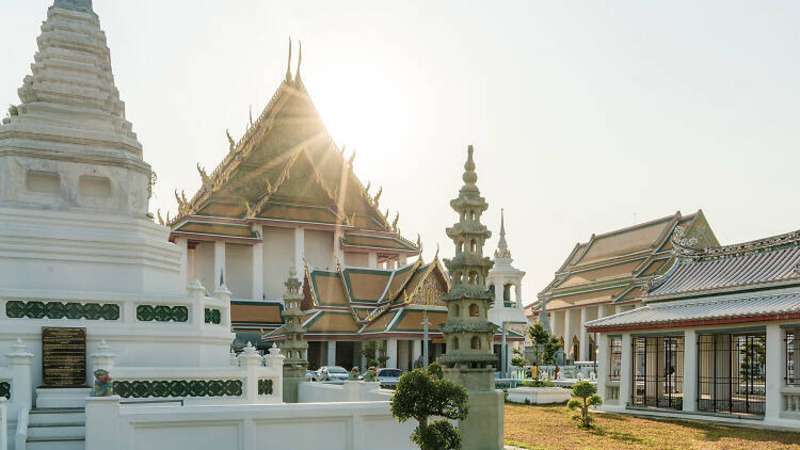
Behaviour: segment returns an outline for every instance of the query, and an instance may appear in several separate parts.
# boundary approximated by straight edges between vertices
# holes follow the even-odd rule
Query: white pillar
[[[520,279],[516,283],[516,305],[518,309],[523,309],[522,300],[522,284]]]
[[[419,359],[422,354],[422,341],[419,339],[415,339],[413,340],[412,341],[412,369],[414,364],[418,359]]]
[[[180,257],[181,283],[183,283],[183,287],[187,286],[191,281],[189,279],[188,256],[188,243],[187,239],[183,238],[176,238],[175,243],[180,251]]]
[[[257,353],[255,348],[250,341],[248,342],[242,353],[238,356],[240,368],[241,367],[245,368],[246,372],[245,387],[245,396],[248,403],[253,404],[257,402],[258,396],[258,382],[257,369],[261,367],[261,364],[264,359]]]
[[[781,330],[779,324],[775,323],[767,325],[766,330],[766,390],[765,419],[779,419],[782,408],[782,402],[781,389],[784,383],[783,377],[785,373],[784,351],[784,347]]]
[[[403,267],[407,265],[407,256],[405,255],[400,255],[398,258],[398,263],[400,267]]]
[[[607,397],[606,387],[609,380],[609,358],[604,356],[603,358],[599,358],[596,364],[597,370],[596,375],[598,395],[605,401]],[[598,333],[598,341],[596,344],[601,351],[600,355],[606,355],[609,348],[609,341],[606,333]]]
[[[13,378],[11,403],[13,403],[19,408],[30,410],[32,406],[32,397],[31,362],[34,354],[28,352],[24,343],[18,338],[15,344],[12,345],[12,352],[5,355],[9,361],[9,367]]]
[[[327,343],[328,344],[327,349],[327,365],[330,366],[336,365],[336,341],[332,340],[328,340]]]
[[[683,411],[690,412],[695,412],[697,408],[697,381],[699,377],[698,365],[697,338],[696,330],[690,329],[685,331],[684,336],[683,395]]]
[[[214,241],[214,275],[213,284],[216,288],[220,286],[221,275],[224,274],[224,280],[227,280],[229,274],[224,273],[226,258],[226,245],[225,241]]]
[[[632,341],[630,333],[624,333],[622,336],[621,360],[619,392],[619,405],[623,407],[630,403],[631,399],[632,379],[632,346]]]
[[[498,276],[494,281],[495,285],[495,289],[494,292],[495,296],[494,301],[494,307],[503,307],[504,280]]]
[[[389,358],[386,363],[386,367],[394,368],[398,368],[398,348],[397,343],[398,343],[396,338],[390,338],[386,340],[387,344],[386,356]]]
[[[298,270],[298,272],[302,273],[302,269],[304,266],[305,240],[304,233],[304,229],[300,227],[294,229],[294,259],[295,265]]]
[[[7,432],[8,428],[7,419],[7,412],[6,401],[7,401],[5,397],[0,397],[0,450],[6,450],[8,447]]]
[[[263,242],[258,242],[252,246],[251,270],[252,272],[252,285],[251,294],[253,299],[258,300],[264,300],[264,281],[263,258]],[[257,236],[262,236],[263,229],[262,225],[253,225],[253,231],[259,235]]]
[[[116,396],[110,396],[108,397],[88,397],[86,400],[86,406],[85,413],[86,417],[85,436],[85,448],[88,450],[96,450],[117,449],[119,436],[117,432],[119,426],[120,404],[120,397]]]
[[[586,329],[585,325],[588,320],[588,307],[584,306],[585,307],[581,307],[581,322],[579,327],[580,351],[579,357],[576,355],[576,360],[580,360],[583,361],[588,361],[592,359],[589,353],[589,335]]]
[[[376,252],[371,252],[369,253],[368,254],[368,268],[377,268],[378,266],[378,257]]]
[[[569,359],[569,353],[572,348],[574,331],[572,324],[572,316],[573,312],[572,308],[564,309],[564,328],[563,332],[564,340],[564,347],[565,353]],[[577,359],[577,354],[572,356]]]

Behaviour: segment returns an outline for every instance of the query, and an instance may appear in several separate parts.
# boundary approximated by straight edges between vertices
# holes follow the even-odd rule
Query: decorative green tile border
[[[155,306],[151,305],[138,305],[136,311],[137,320],[147,322],[153,321],[164,322],[188,322],[188,307],[184,306],[175,306],[159,305]]]
[[[6,316],[13,319],[23,318],[36,319],[71,319],[75,320],[79,319],[94,320],[119,320],[120,316],[120,308],[118,304],[78,303],[46,302],[40,301],[31,301],[27,302],[19,301],[8,301],[6,304]]]
[[[269,379],[258,379],[258,395],[273,395],[273,380]]]
[[[214,324],[221,324],[221,312],[219,309],[205,308],[205,323]]]
[[[243,380],[180,380],[158,381],[135,380],[133,381],[115,381],[113,386],[114,394],[124,398],[161,398],[208,397],[241,397],[243,393]]]
[[[11,395],[11,387],[10,383],[6,382],[0,382],[0,398],[5,398],[10,401]]]

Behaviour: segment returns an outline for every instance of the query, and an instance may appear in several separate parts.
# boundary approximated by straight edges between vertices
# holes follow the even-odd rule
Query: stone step
[[[29,426],[56,425],[54,424],[65,425],[84,425],[86,420],[85,411],[82,409],[33,409],[30,414],[29,419]]]
[[[68,425],[54,424],[56,425],[33,426],[29,426],[28,431],[28,438],[30,442],[31,438],[35,440],[40,438],[51,439],[78,438],[85,438],[85,425]]]
[[[89,388],[36,388],[36,408],[84,408],[86,399],[90,395],[92,390]]]
[[[26,450],[85,450],[85,441],[83,438],[61,439],[47,439],[43,438],[33,439],[29,438],[26,444]]]

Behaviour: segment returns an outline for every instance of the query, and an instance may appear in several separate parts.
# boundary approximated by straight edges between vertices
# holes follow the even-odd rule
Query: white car
[[[377,382],[381,382],[381,385],[396,386],[399,380],[400,376],[402,376],[404,372],[403,370],[394,368],[381,368],[377,370]],[[363,380],[365,374],[362,374],[359,379]]]
[[[343,382],[348,379],[349,372],[342,367],[338,366],[322,366],[317,372],[315,379],[315,381]]]

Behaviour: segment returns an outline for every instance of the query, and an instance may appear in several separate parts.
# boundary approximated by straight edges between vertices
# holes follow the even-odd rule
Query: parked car
[[[305,373],[306,377],[309,381],[315,381],[315,379],[317,372],[315,371],[309,370],[307,369]]]
[[[404,372],[403,370],[394,368],[381,368],[377,370],[377,381],[381,383],[381,385],[396,386],[399,380],[400,376],[402,376]],[[363,381],[366,372],[358,377]]]
[[[319,381],[342,382],[347,381],[349,372],[342,367],[338,366],[322,366],[316,373],[316,378],[312,381]]]

